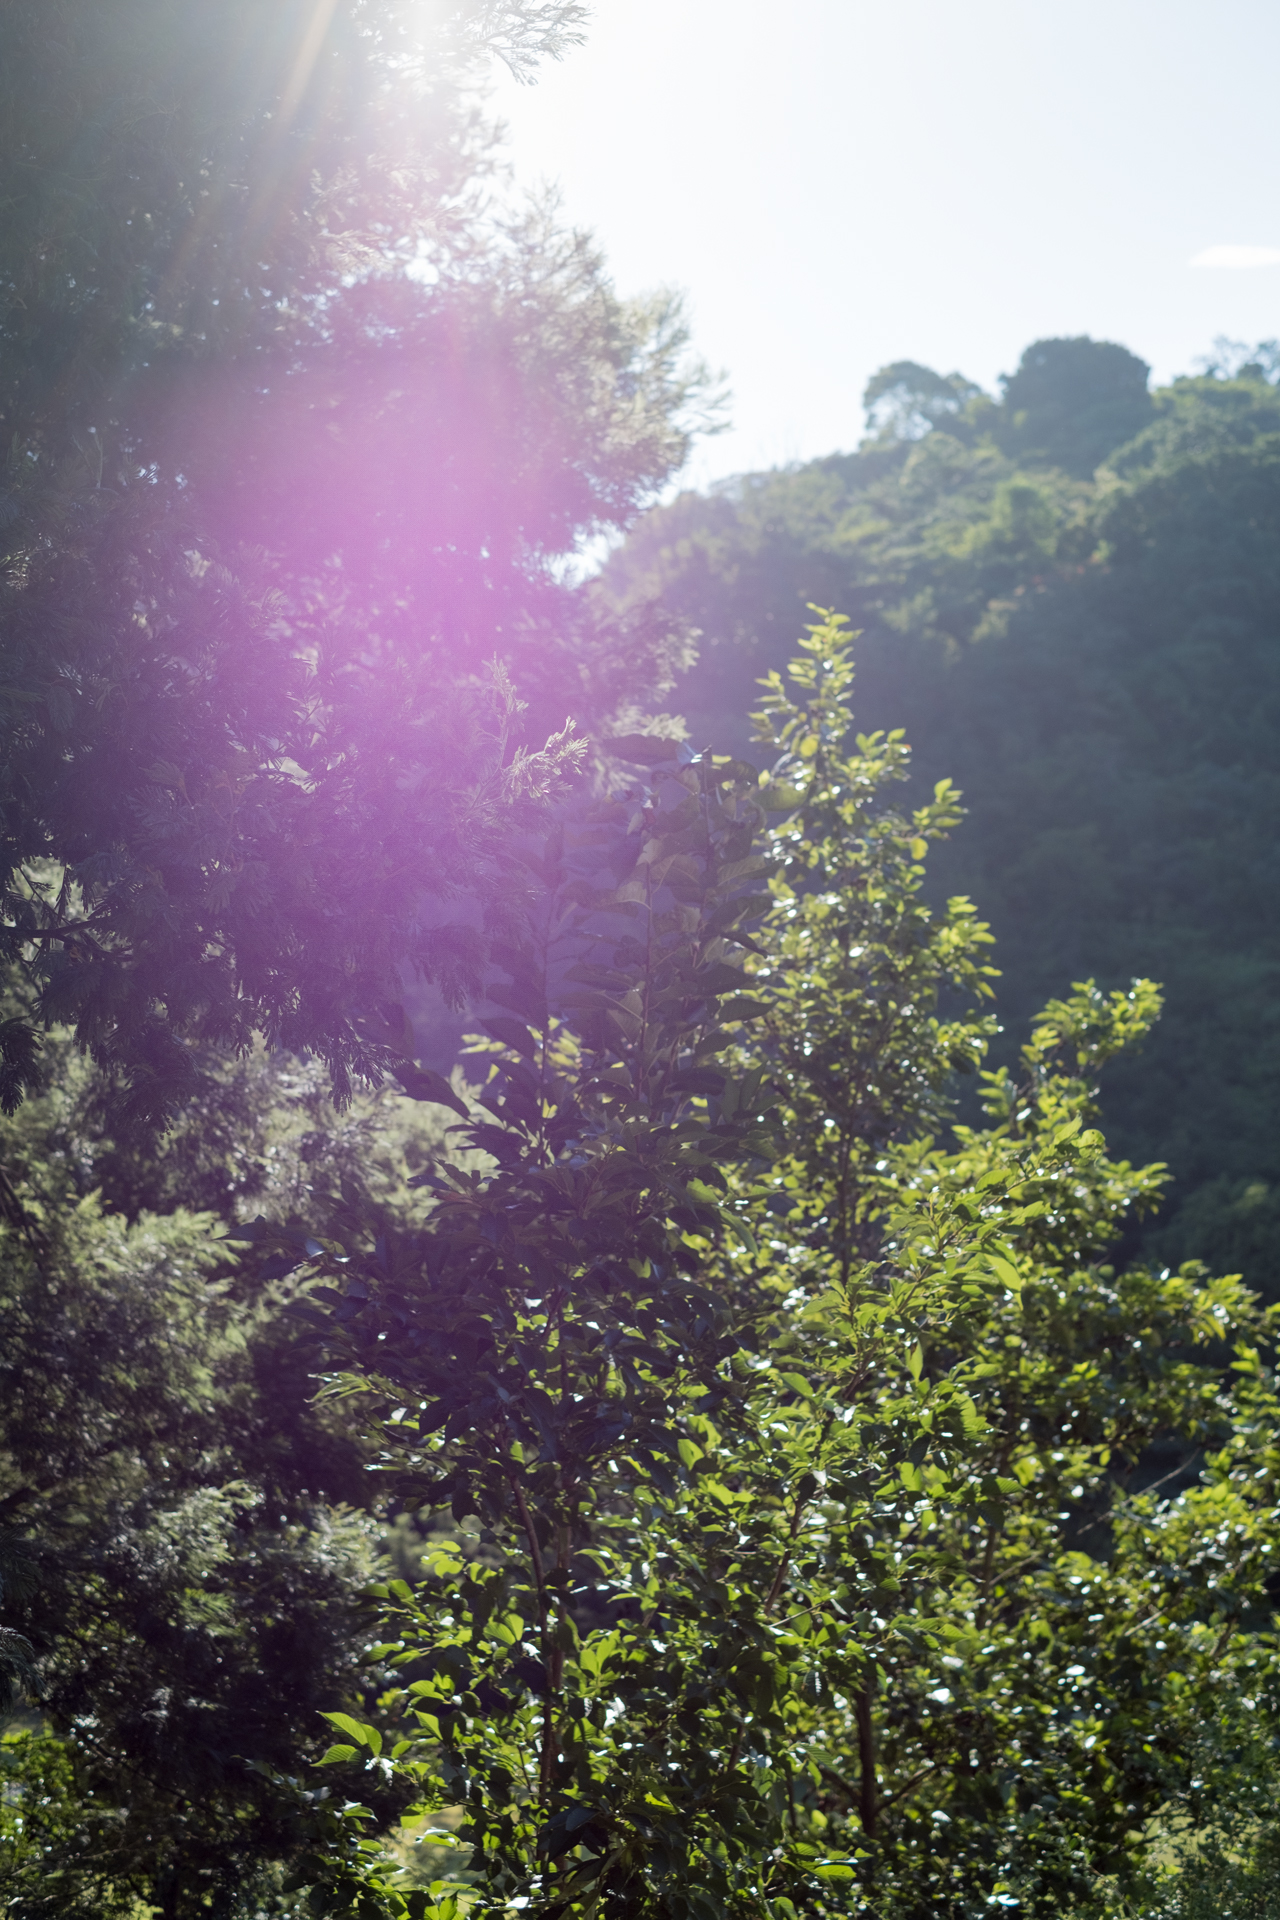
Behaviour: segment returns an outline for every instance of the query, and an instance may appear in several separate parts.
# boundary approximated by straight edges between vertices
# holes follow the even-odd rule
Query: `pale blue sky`
[[[906,357],[992,385],[1034,337],[1081,333],[1121,341],[1151,362],[1157,380],[1188,369],[1219,333],[1250,340],[1280,335],[1280,263],[1245,269],[1191,267],[1191,258],[1214,246],[1280,251],[1280,4],[1256,0],[773,0],[598,0],[587,43],[525,89],[500,79],[492,103],[508,122],[517,177],[561,184],[565,216],[596,233],[624,293],[670,283],[687,291],[699,350],[729,377],[734,428],[694,456],[693,480],[854,446],[862,430],[860,389],[879,364]]]

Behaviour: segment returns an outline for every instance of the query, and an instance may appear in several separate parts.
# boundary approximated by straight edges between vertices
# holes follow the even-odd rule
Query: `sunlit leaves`
[[[1242,1347],[1234,1402],[1222,1380],[1225,1343],[1254,1317],[1238,1283],[1113,1270],[1103,1256],[1160,1176],[1109,1161],[1092,1121],[1095,1070],[1155,1017],[1154,988],[1106,996],[1088,983],[1046,1011],[1015,1075],[987,1075],[988,1127],[944,1127],[955,1074],[978,1067],[987,1030],[985,934],[964,902],[932,914],[920,897],[919,850],[958,820],[951,790],[906,813],[890,803],[907,751],[891,736],[845,744],[852,664],[840,622],[818,621],[793,672],[798,704],[775,682],[763,716],[789,782],[787,813],[737,764],[625,745],[652,778],[568,825],[541,862],[547,893],[538,943],[506,957],[510,1011],[473,1048],[483,1111],[463,1136],[492,1155],[490,1172],[435,1171],[435,1214],[401,1260],[375,1260],[356,1220],[320,1251],[335,1297],[333,1344],[371,1394],[399,1404],[382,1429],[383,1471],[398,1500],[442,1522],[418,1581],[382,1588],[379,1665],[398,1767],[429,1807],[460,1806],[468,1863],[454,1894],[495,1915],[516,1901],[619,1920],[845,1913],[854,1887],[892,1918],[1011,1902],[1062,1907],[1134,1868],[1147,1815],[1186,1788],[1193,1725],[1259,1592],[1276,1492],[1265,1429],[1274,1388],[1256,1353]],[[1205,1482],[1184,1495],[1127,1489],[1152,1444],[1211,1449]],[[394,1914],[399,1893],[364,1863],[355,1883]]]

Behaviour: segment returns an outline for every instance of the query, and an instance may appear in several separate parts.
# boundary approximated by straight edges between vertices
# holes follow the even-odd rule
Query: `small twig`
[[[110,957],[95,935],[84,925],[77,924],[65,929],[13,929],[20,939],[34,944],[52,941],[58,941],[74,946],[78,944],[88,947],[100,958]]]
[[[780,1595],[802,1516],[808,1502],[798,1498],[793,1513],[784,1550],[763,1608],[764,1616],[769,1614]],[[740,1732],[731,1749],[725,1767],[725,1774],[731,1773],[737,1763],[745,1735]]]
[[[1203,1447],[1196,1447],[1183,1462],[1155,1481],[1142,1486],[1137,1493],[1128,1497],[1136,1499],[1153,1492],[1171,1480],[1179,1477],[1190,1469],[1192,1465],[1204,1452]],[[1090,1525],[1095,1526],[1118,1516],[1124,1509],[1114,1505]]]

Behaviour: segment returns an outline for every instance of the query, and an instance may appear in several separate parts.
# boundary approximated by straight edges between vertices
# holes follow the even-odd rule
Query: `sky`
[[[509,156],[520,184],[559,188],[564,218],[595,233],[624,295],[672,285],[685,293],[697,349],[731,388],[730,430],[700,445],[685,484],[851,448],[864,431],[860,392],[877,367],[900,358],[967,375],[990,390],[1035,338],[1084,333],[1121,342],[1150,362],[1156,382],[1193,369],[1219,335],[1250,342],[1280,335],[1280,4],[1259,0],[773,0],[597,0],[585,43],[524,87],[499,77],[492,103],[509,128]]]

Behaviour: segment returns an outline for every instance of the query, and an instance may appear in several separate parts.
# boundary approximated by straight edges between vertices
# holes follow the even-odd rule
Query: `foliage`
[[[980,901],[998,934],[1005,1029],[994,1056],[1014,1066],[1018,1036],[1065,979],[1095,977],[1109,990],[1145,974],[1165,983],[1167,1013],[1136,1061],[1118,1061],[1107,1100],[1111,1136],[1128,1158],[1167,1160],[1177,1179],[1144,1242],[1153,1260],[1238,1266],[1271,1298],[1280,1282],[1272,1220],[1279,1173],[1272,1116],[1279,1061],[1274,1013],[1276,788],[1271,744],[1277,722],[1275,541],[1280,403],[1267,350],[1222,349],[1216,371],[1145,395],[1141,363],[1107,343],[1049,341],[1030,347],[997,404],[960,381],[900,362],[870,385],[874,433],[857,452],[742,478],[653,511],[609,562],[603,584],[623,610],[654,600],[701,632],[701,658],[678,693],[694,740],[743,741],[759,675],[784,665],[803,604],[841,605],[863,631],[858,650],[862,724],[904,727],[914,746],[918,795],[948,774],[965,790],[971,823],[930,862],[929,900],[962,892]],[[1092,474],[1071,444],[1072,421],[1092,437]]]
[[[5,434],[55,450],[147,415],[146,392],[171,381],[176,367],[272,348],[283,334],[309,333],[341,280],[394,249],[412,258],[419,235],[467,214],[484,137],[464,85],[494,52],[530,76],[540,60],[581,38],[582,7],[562,0],[454,0],[435,10],[340,0],[320,14],[300,0],[174,8],[149,0],[54,0],[51,7],[18,0],[3,12],[0,106],[5,121],[0,325],[6,341]]]
[[[1106,456],[1147,428],[1156,410],[1147,389],[1149,369],[1137,356],[1117,344],[1079,338],[1039,341],[1027,349],[1016,372],[1002,380],[1000,435],[1008,451],[1056,466],[1086,481]]]
[[[3,1278],[0,1282],[0,1521],[6,1553],[4,1619],[28,1638],[36,1664],[23,1689],[37,1716],[5,1746],[4,1890],[14,1920],[128,1912],[151,1903],[173,1920],[211,1910],[255,1914],[309,1834],[305,1814],[271,1776],[318,1751],[319,1711],[362,1701],[363,1589],[380,1565],[368,1500],[367,1450],[337,1407],[313,1405],[313,1347],[296,1313],[297,1287],[283,1275],[245,1293],[223,1233],[250,1209],[296,1220],[312,1204],[307,1184],[338,1194],[360,1187],[374,1204],[392,1186],[371,1152],[380,1097],[338,1117],[326,1100],[323,1070],[261,1059],[207,1073],[200,1100],[156,1157],[109,1133],[95,1073],[62,1034],[46,1047],[47,1088],[3,1125]],[[381,1121],[381,1150],[412,1166],[440,1137],[391,1114]],[[200,1215],[181,1206],[182,1191],[214,1210]]]
[[[0,498],[0,631],[5,709],[2,955],[25,971],[36,999],[0,1033],[0,1104],[11,1110],[30,1081],[39,1026],[63,1021],[124,1086],[135,1120],[155,1125],[191,1094],[191,1047],[239,1052],[254,1034],[325,1059],[339,1098],[407,1057],[381,1016],[416,971],[456,1002],[475,988],[489,940],[513,937],[528,892],[510,846],[583,757],[565,714],[597,716],[661,680],[672,647],[660,616],[621,622],[560,578],[581,537],[621,527],[683,457],[701,383],[672,303],[620,303],[594,250],[539,211],[506,210],[491,192],[492,140],[473,99],[486,51],[528,70],[578,32],[578,5],[469,0],[435,10],[382,0],[163,7],[150,0],[59,0],[2,10],[0,307],[6,466]],[[507,674],[543,651],[536,710],[524,714]]]
[[[1021,1904],[1029,1913],[1094,1912],[1140,1887],[1155,1832],[1193,1822],[1231,1771],[1219,1755],[1209,1785],[1195,1772],[1212,1709],[1232,1718],[1234,1688],[1274,1684],[1273,1642],[1258,1630],[1275,1529],[1272,1374],[1247,1343],[1224,1373],[1227,1345],[1267,1331],[1240,1283],[1114,1267],[1106,1260],[1130,1213],[1155,1201],[1161,1174],[1109,1159],[1093,1121],[1096,1070],[1149,1026],[1159,1002],[1148,982],[1108,996],[1089,983],[1044,1012],[1019,1066],[985,1074],[987,1123],[935,1144],[950,1078],[980,1058],[988,1020],[944,1009],[985,994],[984,931],[960,899],[936,917],[921,902],[922,856],[956,819],[952,794],[904,810],[889,792],[907,773],[901,741],[869,736],[843,749],[851,667],[841,622],[821,620],[795,670],[797,705],[774,680],[761,723],[784,755],[770,780],[651,739],[656,785],[600,812],[550,856],[543,961],[513,970],[511,1016],[492,1023],[487,1117],[461,1131],[493,1157],[490,1171],[428,1176],[437,1207],[418,1233],[373,1239],[350,1213],[322,1235],[335,1391],[374,1412],[387,1479],[405,1505],[435,1512],[420,1578],[383,1587],[379,1713],[328,1716],[336,1736],[324,1762],[357,1793],[388,1764],[434,1809],[432,1885],[413,1888],[351,1808],[308,1868],[318,1911],[417,1914],[545,1909],[581,1915],[840,1914],[855,1894],[885,1920]],[[754,900],[743,837],[762,810],[779,813]],[[1164,1487],[1151,1484],[1153,1447],[1174,1455]],[[835,1050],[841,1031],[853,1035],[852,1072]]]
[[[365,1449],[338,1404],[311,1407],[313,1349],[291,1257],[244,1287],[223,1232],[258,1211],[303,1246],[316,1203],[422,1210],[406,1183],[440,1145],[398,1102],[349,1104],[358,1085],[392,1070],[415,1098],[457,1096],[417,1053],[401,995],[425,977],[455,1004],[475,988],[491,945],[517,936],[537,891],[518,849],[585,754],[572,721],[641,700],[665,672],[673,638],[660,616],[621,620],[565,577],[582,537],[619,529],[682,459],[703,384],[672,301],[619,301],[591,244],[504,197],[476,88],[493,56],[526,78],[580,36],[577,0],[158,5],[152,0],[0,8],[0,330],[5,466],[0,482],[0,650],[3,654],[0,1101],[3,1374],[0,1517],[4,1683],[25,1681],[40,1720],[7,1753],[15,1813],[5,1890],[15,1915],[276,1910],[281,1872],[315,1824],[288,1782],[309,1754],[320,1708],[363,1710],[360,1592],[375,1564]],[[537,686],[532,710],[514,695],[510,666]],[[376,1808],[391,1819],[401,1790],[390,1782]]]
[[[750,770],[655,739],[622,740],[614,748],[653,765],[653,780],[623,800],[606,803],[546,856],[547,904],[540,958],[511,957],[510,1016],[494,1021],[495,1067],[480,1120],[464,1136],[494,1158],[493,1172],[434,1176],[437,1209],[425,1234],[366,1241],[353,1221],[345,1245],[334,1306],[353,1355],[382,1392],[407,1402],[387,1425],[387,1469],[400,1500],[482,1519],[481,1543],[502,1539],[505,1555],[467,1560],[453,1541],[436,1555],[440,1587],[417,1602],[407,1584],[389,1589],[415,1727],[443,1741],[441,1774],[451,1798],[472,1777],[478,1795],[467,1830],[498,1899],[541,1877],[539,1855],[579,1847],[575,1805],[600,1771],[599,1833],[625,1849],[651,1786],[649,1755],[622,1747],[603,1708],[613,1687],[634,1691],[638,1720],[664,1724],[670,1708],[637,1665],[638,1640],[625,1623],[635,1584],[658,1586],[636,1568],[630,1509],[637,1490],[659,1502],[683,1477],[672,1399],[706,1418],[730,1398],[719,1304],[699,1281],[706,1234],[719,1226],[724,1155],[759,1144],[759,1074],[732,1082],[703,1063],[752,1005],[742,992],[740,922],[759,907],[752,845],[763,802]],[[682,1756],[712,1792],[722,1758],[707,1746],[708,1726],[689,1708]],[[595,1648],[581,1655],[575,1616],[582,1604],[601,1620]],[[375,1760],[381,1736],[341,1717],[333,1722]],[[470,1725],[452,1709],[456,1681],[485,1703]],[[657,1816],[677,1849],[662,1877],[680,1877],[674,1808]],[[671,1620],[673,1633],[700,1631],[683,1600]],[[329,1758],[342,1764],[358,1749],[340,1742]],[[732,1809],[711,1807],[712,1834]],[[637,1855],[633,1867],[644,1880],[655,1868]],[[551,1012],[574,1008],[572,1028]]]
[[[973,1017],[971,1002],[991,999],[995,970],[982,962],[992,937],[964,897],[950,899],[939,917],[923,901],[924,858],[958,823],[962,812],[950,781],[939,781],[931,801],[907,815],[887,802],[888,789],[908,778],[910,751],[899,732],[858,737],[852,757],[845,750],[854,672],[846,619],[830,615],[811,630],[785,684],[775,670],[766,678],[764,706],[755,717],[760,736],[779,756],[780,778],[797,780],[798,812],[771,837],[783,867],[770,884],[774,905],[752,977],[766,991],[760,1064],[787,1093],[787,1120],[774,1173],[808,1217],[808,1228],[839,1247],[842,1280],[877,1241],[866,1198],[883,1173],[885,1151],[907,1128],[920,1135],[949,1120],[957,1076],[974,1073],[996,1028],[994,1016]],[[957,1018],[939,1018],[940,1001],[957,1010]]]
[[[385,1137],[371,1188],[366,1117],[326,1119],[315,1074],[258,1059],[213,1075],[167,1170],[112,1142],[87,1069],[66,1067],[9,1125],[7,1517],[36,1527],[36,1588],[12,1616],[37,1645],[50,1732],[11,1741],[8,1860],[18,1914],[97,1912],[138,1896],[169,1912],[286,1910],[307,1886],[318,1910],[444,1914],[527,1899],[586,1914],[838,1914],[855,1892],[884,1920],[1019,1904],[1029,1913],[1127,1911],[1194,1897],[1196,1866],[1240,1828],[1266,1856],[1268,1744],[1253,1722],[1280,1679],[1265,1612],[1275,1541],[1277,1403],[1264,1321],[1239,1283],[1109,1264],[1129,1214],[1156,1201],[1160,1172],[1110,1160],[1093,1126],[1097,1069],[1150,1026],[1159,996],[1084,987],[1046,1009],[1018,1066],[984,1074],[986,1121],[940,1139],[956,1077],[976,1067],[990,1030],[987,936],[965,900],[927,907],[923,860],[957,822],[953,792],[904,808],[907,749],[892,735],[843,744],[852,673],[844,623],[821,619],[759,718],[781,760],[769,778],[653,735],[612,744],[649,773],[633,791],[567,820],[532,862],[544,891],[536,947],[505,954],[510,984],[475,1058],[488,1077],[479,1107],[451,1091],[469,1153],[442,1157],[438,1130]],[[367,1529],[332,1512],[368,1478],[347,1433],[362,1410],[383,1499],[419,1522],[425,1552],[381,1589],[382,1639],[358,1670],[354,1584],[369,1573]],[[201,1138],[207,1194],[252,1249],[258,1292],[219,1267],[226,1248],[171,1203]],[[332,1742],[316,1787],[297,1777],[323,1705]],[[316,1338],[331,1349],[331,1397],[305,1409]],[[379,1836],[411,1799],[428,1811],[392,1851]],[[116,1212],[85,1191],[105,1173]],[[311,1192],[293,1169],[311,1140]],[[292,1105],[268,1114],[272,1075]]]
[[[132,1219],[145,1212],[163,1216],[184,1208],[209,1214],[225,1229],[259,1215],[296,1224],[311,1220],[317,1194],[327,1200],[357,1186],[367,1203],[413,1205],[406,1182],[441,1149],[445,1124],[437,1111],[409,1099],[398,1086],[361,1095],[340,1112],[333,1107],[327,1075],[319,1062],[254,1047],[240,1059],[198,1058],[194,1090],[159,1143],[141,1142],[134,1131],[114,1129],[119,1090],[81,1056],[64,1030],[47,1038],[40,1058],[44,1083],[38,1099],[4,1128],[5,1166],[11,1178],[27,1182],[48,1209],[96,1193],[107,1211]]]
[[[65,1745],[53,1735],[25,1730],[6,1734],[0,1747],[0,1860],[4,1884],[21,1903],[23,1885],[42,1880],[47,1864],[84,1852],[85,1838],[82,1803],[76,1792],[71,1757]],[[93,1890],[93,1912],[106,1920],[136,1920],[137,1902],[129,1887],[100,1882]],[[53,1887],[57,1889],[58,1869],[53,1867]],[[66,1898],[65,1886],[54,1894]],[[74,1912],[74,1907],[63,1906],[63,1911]]]

